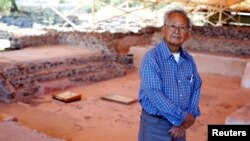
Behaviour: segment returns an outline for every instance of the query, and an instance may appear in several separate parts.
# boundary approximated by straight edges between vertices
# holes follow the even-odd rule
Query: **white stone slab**
[[[0,39],[0,50],[4,50],[5,48],[9,48],[10,46],[10,41],[6,39]]]
[[[142,62],[143,57],[145,54],[150,48],[148,47],[131,47],[129,51],[129,53],[132,53],[134,57],[133,63],[135,67],[140,68],[141,60]]]
[[[245,88],[250,88],[250,63],[249,61],[246,65],[242,79],[241,84],[242,87]]]
[[[230,124],[237,125],[235,124],[240,125],[250,125],[250,103],[249,103],[245,105],[231,114],[232,115],[227,116],[225,120],[225,124],[229,125]]]
[[[195,53],[191,53],[193,56],[195,60],[199,71],[203,73],[214,74],[222,75],[225,76],[242,78],[245,68],[246,64],[248,60],[246,59],[239,58],[226,56],[213,55],[209,54]]]

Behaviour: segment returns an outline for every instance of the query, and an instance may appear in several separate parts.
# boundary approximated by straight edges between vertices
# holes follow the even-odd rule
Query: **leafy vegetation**
[[[12,3],[11,5],[11,0],[0,0],[0,12],[6,11],[7,9],[7,11],[10,10]]]

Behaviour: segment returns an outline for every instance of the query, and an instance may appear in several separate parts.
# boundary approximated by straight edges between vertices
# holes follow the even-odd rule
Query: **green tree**
[[[14,12],[18,11],[18,6],[17,8],[16,1],[14,0],[0,0],[0,11],[6,11],[11,10],[9,11]]]
[[[112,4],[116,6],[121,4],[125,1],[123,0],[111,0],[111,4]]]
[[[0,0],[0,11],[2,12],[10,9],[11,5],[11,0]]]

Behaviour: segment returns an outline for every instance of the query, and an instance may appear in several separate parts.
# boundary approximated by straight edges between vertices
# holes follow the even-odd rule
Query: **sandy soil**
[[[99,97],[110,94],[118,94],[136,98],[138,94],[139,83],[138,70],[128,73],[126,76],[89,85],[70,88],[68,90],[81,94],[83,99],[80,101],[69,103],[65,103],[52,99],[52,94],[60,93],[61,91],[54,92],[49,94],[42,95],[35,98],[20,102],[9,104],[0,103],[0,111],[17,117],[19,122],[25,126],[37,130],[50,136],[72,141],[125,141],[136,141],[138,132],[139,122],[139,118],[141,109],[138,102],[128,105],[103,100]],[[201,109],[202,115],[191,128],[187,131],[187,141],[206,141],[207,137],[207,124],[224,124],[226,117],[245,104],[250,102],[250,89],[242,89],[240,86],[240,79],[236,78],[231,78],[215,75],[202,74],[203,83],[200,107]]]
[[[52,138],[44,134],[40,133],[33,129],[30,129],[17,122],[0,122],[0,134],[1,132],[0,139],[2,141],[28,141],[26,140],[35,141],[66,141],[61,139]]]
[[[0,63],[6,63],[21,62],[38,60],[42,60],[52,58],[65,58],[69,56],[71,57],[74,56],[85,56],[101,55],[101,51],[93,50],[85,48],[77,47],[69,45],[46,45],[44,46],[32,47],[26,48],[19,50],[6,51],[0,52],[1,54],[0,59]]]

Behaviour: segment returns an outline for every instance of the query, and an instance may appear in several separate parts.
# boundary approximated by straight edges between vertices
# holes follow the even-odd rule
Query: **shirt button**
[[[179,83],[182,81],[178,80]]]
[[[180,96],[182,96],[181,94]]]

